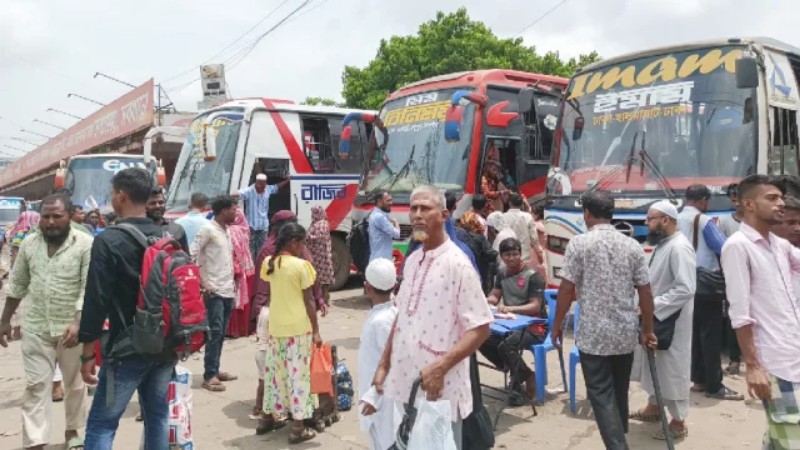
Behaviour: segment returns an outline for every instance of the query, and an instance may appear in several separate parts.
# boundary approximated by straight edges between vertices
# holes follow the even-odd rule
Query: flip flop
[[[84,440],[81,438],[76,436],[69,439],[66,444],[66,449],[69,450],[83,449],[84,447]]]
[[[681,431],[676,431],[670,427],[669,429],[673,440],[680,440],[685,439],[688,435],[688,428],[684,427]],[[663,430],[660,429],[653,433],[652,437],[657,440],[666,441],[666,437]]]
[[[660,418],[660,414],[644,414],[640,411],[637,411],[629,415],[629,419],[635,420],[643,422],[652,423],[659,422]]]
[[[289,444],[296,444],[308,441],[316,437],[316,433],[305,427],[297,434],[298,429],[293,429],[290,433],[288,438]]]
[[[220,381],[225,382],[238,380],[238,376],[224,372],[221,372],[217,374],[217,379]]]
[[[204,382],[202,385],[203,388],[211,392],[222,392],[226,390],[226,388],[223,384],[219,383],[211,384]]]

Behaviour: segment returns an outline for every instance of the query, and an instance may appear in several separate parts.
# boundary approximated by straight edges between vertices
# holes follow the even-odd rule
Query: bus
[[[108,153],[109,154],[95,154],[77,155],[61,161],[55,175],[55,187],[64,189],[69,192],[73,203],[82,207],[86,210],[99,210],[103,215],[113,211],[111,203],[111,179],[118,171],[128,168],[137,167],[149,170],[156,180],[158,185],[165,185],[166,176],[160,163],[148,164],[144,155]]]
[[[658,200],[669,199],[679,208],[683,206],[685,189],[692,184],[706,184],[712,192],[709,214],[713,219],[732,212],[733,207],[725,194],[728,186],[751,174],[798,174],[798,109],[800,105],[797,77],[800,72],[800,49],[769,38],[740,39],[736,38],[656,48],[609,59],[585,68],[573,76],[567,89],[554,143],[552,168],[547,182],[548,204],[545,210],[545,226],[549,237],[546,246],[549,276],[553,286],[558,286],[565,248],[570,238],[585,231],[580,196],[588,191],[601,190],[610,192],[615,200],[615,213],[612,223],[620,231],[642,243],[647,253],[653,251],[646,243],[647,228],[645,220],[649,206]]]
[[[363,174],[353,213],[354,220],[361,220],[370,212],[373,193],[381,189],[389,191],[395,204],[390,215],[400,223],[401,237],[394,248],[405,254],[411,230],[408,214],[411,190],[418,185],[429,184],[458,195],[456,218],[470,208],[473,195],[480,192],[482,176],[489,153],[497,155],[507,175],[530,202],[543,195],[550,161],[550,151],[562,94],[567,82],[566,78],[499,69],[455,73],[434,77],[405,86],[389,95],[375,120],[372,137],[366,159],[367,166]]]
[[[198,115],[191,124],[177,163],[168,191],[166,205],[168,219],[179,217],[188,212],[191,194],[202,193],[212,199],[252,185],[258,173],[267,174],[269,184],[277,184],[290,176],[290,185],[269,198],[269,216],[280,210],[291,210],[297,215],[299,223],[307,228],[311,223],[311,207],[322,206],[326,209],[331,231],[335,282],[330,289],[340,289],[350,277],[350,256],[345,240],[351,228],[350,212],[356,193],[364,159],[360,145],[371,130],[371,125],[359,119],[373,117],[376,112],[323,106],[298,105],[286,100],[257,98],[227,101]],[[343,139],[354,141],[345,154],[336,150]],[[344,121],[349,114],[347,135],[343,137]]]

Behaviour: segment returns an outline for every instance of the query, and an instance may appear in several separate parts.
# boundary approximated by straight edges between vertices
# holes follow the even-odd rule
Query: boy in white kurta
[[[696,261],[694,249],[686,237],[677,230],[677,208],[667,201],[660,201],[651,206],[647,218],[649,231],[648,240],[656,246],[650,262],[650,276],[655,308],[654,314],[657,319],[663,321],[675,314],[680,314],[675,322],[673,339],[668,350],[656,350],[656,368],[665,405],[672,418],[670,428],[673,438],[682,438],[689,434],[685,424],[690,402],[690,372],[694,297],[696,286]],[[660,418],[648,361],[643,348],[638,348],[638,359],[642,361],[640,379],[642,388],[649,394],[648,405],[631,415],[632,419],[657,422]],[[653,436],[657,439],[664,439],[664,432],[660,430]]]
[[[360,418],[361,430],[370,436],[370,450],[387,450],[395,441],[395,407],[394,402],[379,395],[372,385],[373,376],[383,353],[397,315],[397,309],[391,304],[391,295],[396,283],[396,270],[393,262],[387,259],[380,258],[370,262],[365,272],[365,288],[372,305],[371,311],[362,328],[358,357],[359,365],[359,395],[363,406]]]

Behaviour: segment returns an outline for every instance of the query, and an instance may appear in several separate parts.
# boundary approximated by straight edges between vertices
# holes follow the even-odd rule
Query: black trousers
[[[628,392],[633,361],[633,353],[620,355],[600,356],[580,352],[580,360],[588,397],[592,407],[597,425],[606,448],[610,450],[628,450],[628,446],[625,436],[628,430],[628,417],[629,413],[628,398]]]
[[[541,343],[543,339],[533,334],[527,330],[518,330],[509,335],[503,336],[491,334],[481,346],[479,350],[482,355],[499,369],[504,370],[508,369],[511,375],[511,379],[515,386],[523,382],[532,374],[532,370],[528,367],[524,361],[520,350],[529,348],[531,345]]]
[[[691,377],[693,383],[705,385],[707,393],[716,393],[721,389],[723,376],[721,365],[722,340],[723,326],[722,302],[709,299],[695,296],[693,323]]]
[[[724,323],[724,335],[725,345],[728,351],[728,354],[731,362],[741,363],[741,352],[736,335],[735,331],[732,326],[728,313],[726,313]],[[726,311],[729,311],[730,307],[726,300]]]

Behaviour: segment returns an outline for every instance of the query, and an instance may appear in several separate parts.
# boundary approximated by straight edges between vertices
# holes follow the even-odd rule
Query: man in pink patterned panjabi
[[[469,259],[447,236],[444,226],[449,214],[445,207],[445,197],[436,187],[420,186],[412,191],[410,213],[415,238],[423,243],[422,251],[411,253],[405,265],[402,284],[394,301],[399,313],[387,346],[376,372],[373,385],[391,400],[404,403],[408,401],[413,382],[421,376],[421,388],[429,401],[443,399],[450,401],[456,446],[461,449],[461,421],[472,412],[472,401],[468,359],[488,337],[492,315],[482,290],[480,280]]]

